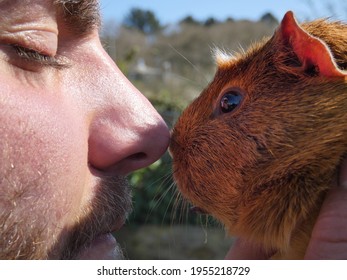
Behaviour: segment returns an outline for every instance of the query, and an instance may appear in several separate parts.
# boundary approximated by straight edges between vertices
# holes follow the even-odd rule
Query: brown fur
[[[276,258],[296,259],[303,258],[312,228],[327,190],[335,184],[337,169],[347,151],[347,85],[345,71],[347,67],[347,25],[343,23],[319,20],[302,24],[302,28],[328,45],[334,58],[334,64],[342,74],[337,77],[329,77],[321,75],[318,68],[303,63],[290,41],[282,38],[280,27],[275,33],[273,37],[253,45],[248,51],[228,60],[220,60],[215,78],[194,102],[183,112],[173,130],[170,150],[173,157],[174,176],[179,189],[187,199],[221,221],[232,235],[240,236],[262,245],[266,250],[277,250]],[[218,112],[221,95],[228,88],[237,88],[243,93],[243,101],[234,112],[222,114]],[[317,53],[317,59],[323,54]]]

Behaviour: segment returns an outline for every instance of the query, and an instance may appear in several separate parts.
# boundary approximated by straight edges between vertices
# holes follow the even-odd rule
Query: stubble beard
[[[54,231],[49,229],[49,214],[51,205],[48,203],[45,210],[40,211],[40,217],[33,222],[21,220],[22,213],[18,213],[11,211],[0,213],[0,259],[74,259],[78,257],[80,251],[90,245],[93,240],[102,234],[110,233],[119,222],[124,220],[131,211],[131,192],[129,184],[125,177],[116,176],[100,179],[99,183],[96,187],[95,197],[90,202],[81,212],[74,225],[69,228],[64,228],[58,236],[54,236]],[[52,247],[50,239],[55,239],[56,241]],[[0,198],[0,209],[4,209],[1,204],[2,200]],[[119,250],[118,255],[122,256]]]

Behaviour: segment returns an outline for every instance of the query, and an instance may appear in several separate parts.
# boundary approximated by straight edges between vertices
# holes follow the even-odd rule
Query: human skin
[[[85,21],[73,18],[75,6],[58,4],[51,0],[28,0],[22,1],[0,0],[1,17],[0,22],[0,175],[0,259],[49,259],[72,258],[107,259],[121,257],[121,253],[110,233],[120,228],[131,208],[131,195],[125,176],[134,170],[144,167],[157,160],[166,150],[170,134],[165,123],[147,99],[127,80],[104,50],[99,39],[97,14],[94,1],[84,0],[79,3],[93,20]]]

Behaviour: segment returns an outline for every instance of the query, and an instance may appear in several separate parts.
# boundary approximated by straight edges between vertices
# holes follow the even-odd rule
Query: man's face
[[[30,0],[0,0],[0,179],[0,259],[79,258],[110,258],[119,256],[114,240],[109,233],[118,229],[123,223],[131,207],[130,191],[124,176],[133,170],[146,166],[159,158],[167,147],[169,135],[166,125],[148,101],[131,84],[122,74],[103,49],[98,38],[98,11],[93,0],[76,1]]]

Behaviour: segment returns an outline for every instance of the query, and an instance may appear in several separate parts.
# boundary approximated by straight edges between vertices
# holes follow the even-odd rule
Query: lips
[[[125,223],[126,219],[126,214],[111,226],[109,231],[96,236],[90,243],[89,245],[81,250],[80,251],[77,256],[77,259],[86,260],[117,260],[124,259],[124,256],[122,250],[116,240],[112,233],[118,231],[122,228]]]
[[[126,218],[125,216],[112,226],[110,232],[102,233],[96,236],[89,244],[89,245],[81,249],[79,253],[77,254],[76,259],[85,260],[115,260],[124,259],[123,253],[120,247],[112,233],[117,231],[121,229],[125,222]]]
[[[86,260],[115,260],[124,259],[124,256],[120,247],[113,235],[110,233],[102,234],[96,237],[91,243],[88,247],[82,249],[78,255],[77,254],[77,259]]]

